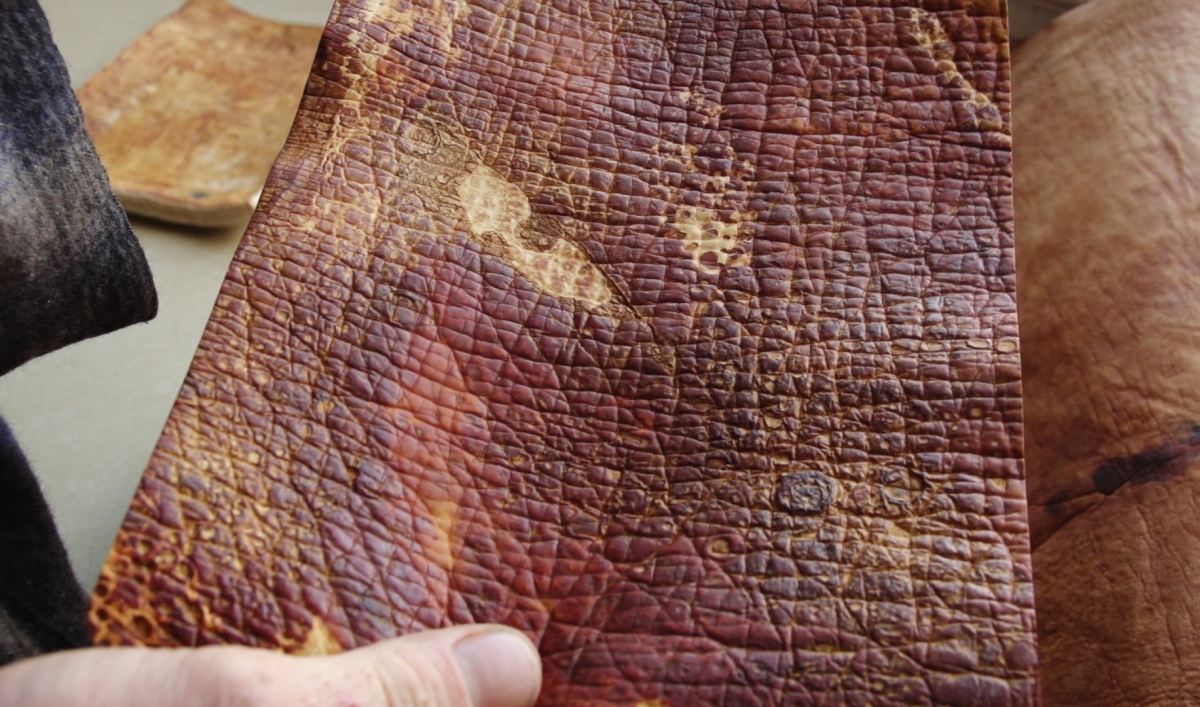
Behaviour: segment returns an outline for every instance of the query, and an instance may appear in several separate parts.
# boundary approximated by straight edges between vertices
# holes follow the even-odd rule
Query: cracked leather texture
[[[1009,69],[1003,4],[984,2],[624,2],[440,0],[417,5],[360,0],[336,4],[298,118],[227,278],[193,365],[94,595],[92,619],[98,643],[175,646],[235,642],[311,654],[351,648],[397,634],[463,622],[502,622],[526,631],[540,646],[546,673],[541,705],[1028,705],[1036,702],[1033,594],[1025,499],[1012,227]]]

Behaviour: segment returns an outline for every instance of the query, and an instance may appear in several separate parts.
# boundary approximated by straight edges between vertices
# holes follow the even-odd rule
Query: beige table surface
[[[55,515],[75,569],[85,587],[92,587],[188,368],[223,277],[244,226],[218,231],[183,229],[134,218],[133,225],[149,259],[159,293],[160,311],[156,320],[75,345],[32,361],[0,379],[0,413],[9,422],[36,472]],[[183,0],[41,0],[57,42],[69,66],[74,84],[79,86],[137,36],[181,4]],[[323,24],[334,0],[234,0],[234,4],[260,15],[289,22]],[[1063,9],[1081,0],[1013,0],[1010,4],[1015,40],[1027,35]]]

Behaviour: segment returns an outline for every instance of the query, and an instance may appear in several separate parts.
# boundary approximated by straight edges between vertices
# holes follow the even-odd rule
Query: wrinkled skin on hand
[[[1007,48],[1002,4],[985,2],[719,1],[361,2],[338,3],[292,134],[226,281],[208,330],[97,591],[92,616],[100,642],[169,645],[238,642],[310,653],[334,651],[427,627],[478,621],[505,623],[535,638],[545,664],[544,706],[1029,705],[1034,701],[1035,645],[1023,473],[1010,184]]]
[[[1045,705],[1187,705],[1200,703],[1200,633],[1197,629],[1196,585],[1200,572],[1200,264],[1197,209],[1200,205],[1200,7],[1190,2],[1097,0],[1061,18],[1021,48],[1014,60],[1019,288],[1027,420],[1027,455]]]

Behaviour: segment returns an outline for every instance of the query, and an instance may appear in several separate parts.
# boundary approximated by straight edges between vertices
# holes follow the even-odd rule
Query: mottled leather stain
[[[1182,475],[1190,465],[1200,457],[1200,426],[1192,426],[1188,431],[1173,438],[1156,447],[1145,449],[1132,455],[1108,459],[1093,472],[1092,479],[1096,491],[1109,496],[1126,484],[1140,485],[1152,482],[1165,482]],[[1051,503],[1055,503],[1055,497],[1051,497]]]
[[[1064,490],[1060,490],[1051,495],[1045,506],[1047,512],[1053,516],[1058,516],[1063,512],[1065,503],[1070,500],[1070,496],[1068,492]]]
[[[601,307],[613,300],[613,293],[603,273],[589,261],[582,248],[565,240],[523,235],[523,228],[532,216],[528,199],[520,189],[486,166],[479,166],[462,180],[458,191],[473,234],[483,238],[494,237],[498,251],[535,286],[555,297],[576,299],[596,307]]]

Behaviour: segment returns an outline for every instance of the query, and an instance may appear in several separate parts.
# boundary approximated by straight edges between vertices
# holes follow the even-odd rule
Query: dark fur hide
[[[148,265],[122,209],[110,189],[105,172],[83,127],[82,114],[71,87],[65,65],[51,39],[48,24],[36,0],[0,0],[0,374],[34,357],[83,339],[154,318],[157,300]]]
[[[149,268],[83,126],[83,120],[62,59],[52,41],[47,22],[36,0],[0,0],[0,375],[34,357],[89,337],[154,318],[157,300]],[[87,645],[86,598],[74,576],[38,483],[7,426],[0,420],[0,664],[39,653]]]

